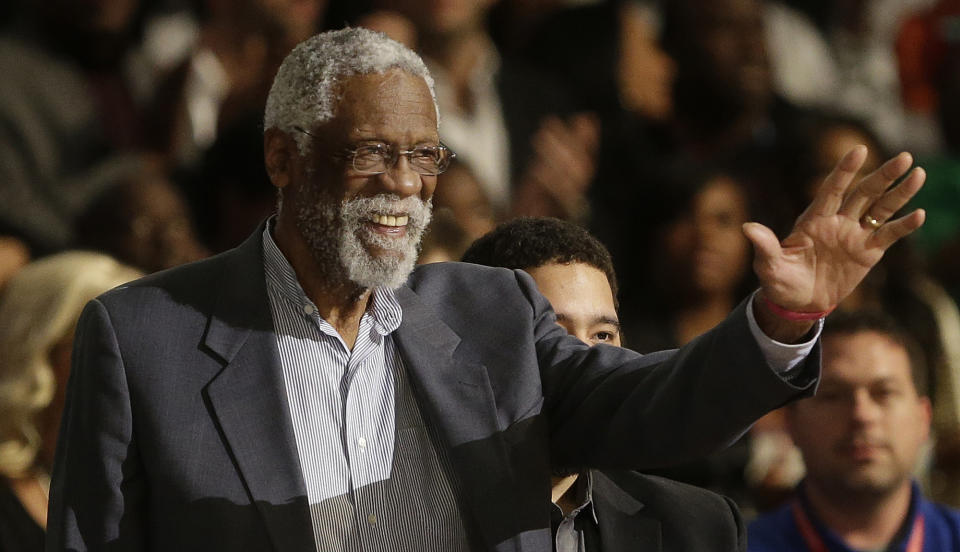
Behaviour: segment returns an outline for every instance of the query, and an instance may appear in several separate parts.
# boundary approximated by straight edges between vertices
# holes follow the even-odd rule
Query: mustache
[[[408,228],[415,231],[424,229],[430,220],[432,209],[432,200],[422,201],[419,197],[411,196],[403,198],[395,194],[385,193],[370,197],[362,197],[344,201],[341,205],[341,215],[345,221],[358,222],[369,220],[375,215],[409,216]]]

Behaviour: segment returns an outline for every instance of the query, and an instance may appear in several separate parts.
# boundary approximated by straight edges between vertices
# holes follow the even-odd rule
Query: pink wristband
[[[766,296],[762,296],[765,305],[776,315],[781,318],[792,321],[799,321],[818,320],[825,317],[833,311],[836,307],[832,307],[826,311],[814,312],[801,312],[788,310],[770,301]]]

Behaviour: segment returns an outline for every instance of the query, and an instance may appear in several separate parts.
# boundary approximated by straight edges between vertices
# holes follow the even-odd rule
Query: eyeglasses
[[[456,157],[456,153],[444,144],[417,146],[407,150],[400,150],[391,145],[384,143],[371,143],[344,150],[335,157],[350,161],[353,170],[361,174],[372,175],[384,173],[391,169],[396,163],[401,155],[405,156],[408,162],[415,172],[422,175],[433,176],[438,175],[446,171],[452,160]],[[316,138],[312,133],[296,125],[294,129],[307,135]]]

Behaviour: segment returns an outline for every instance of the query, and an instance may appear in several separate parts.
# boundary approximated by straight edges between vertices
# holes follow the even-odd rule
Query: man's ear
[[[267,174],[273,185],[281,190],[291,182],[293,169],[292,156],[299,154],[295,140],[288,134],[277,128],[270,128],[264,132],[264,159]]]

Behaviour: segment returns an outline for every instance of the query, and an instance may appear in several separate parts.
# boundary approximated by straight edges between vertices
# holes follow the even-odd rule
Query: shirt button
[[[365,448],[367,443],[365,438],[364,437],[360,437],[358,440],[358,444],[360,448]]]
[[[377,521],[377,517],[376,515],[372,513],[368,515],[368,521],[370,525],[376,525]]]
[[[303,308],[304,313],[308,315],[312,315],[315,311],[315,310],[314,306],[310,304],[306,304]]]

